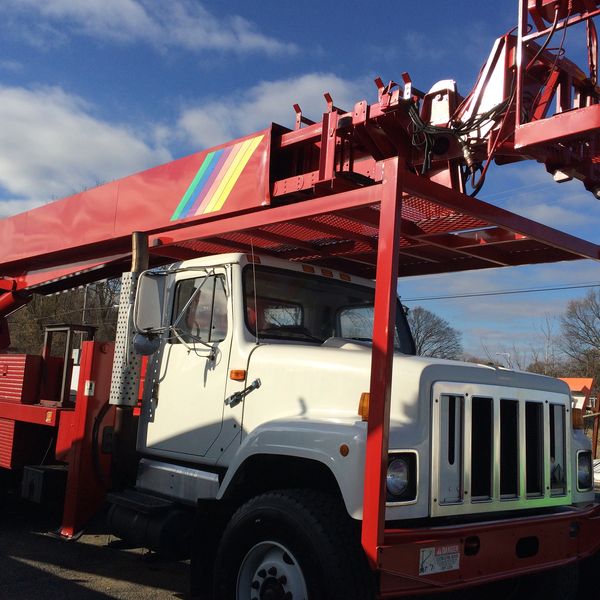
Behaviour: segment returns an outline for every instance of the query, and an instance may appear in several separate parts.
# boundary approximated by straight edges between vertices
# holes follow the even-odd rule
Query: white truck
[[[109,522],[115,534],[157,549],[175,548],[189,538],[196,506],[205,506],[208,517],[196,528],[206,547],[215,547],[209,531],[220,531],[216,561],[216,597],[241,599],[370,598],[374,585],[357,537],[362,513],[374,288],[373,282],[330,269],[254,255],[230,254],[185,261],[167,269],[144,271],[139,280],[133,318],[137,351],[149,355],[137,444],[140,460],[135,490],[113,495]],[[581,431],[572,429],[568,386],[552,378],[481,365],[417,357],[404,311],[398,306],[396,322],[385,520],[413,530],[412,545],[418,565],[415,577],[458,571],[486,542],[473,534],[465,547],[427,543],[430,528],[503,518],[514,530],[525,517],[536,519],[594,501],[590,444]],[[515,553],[527,565],[549,541],[530,537],[524,529],[511,546],[492,548],[500,564]],[[201,559],[210,563],[210,552]]]

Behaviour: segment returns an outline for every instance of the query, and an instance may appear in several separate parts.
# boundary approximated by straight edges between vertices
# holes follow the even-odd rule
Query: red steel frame
[[[26,301],[23,292],[51,293],[128,270],[129,234],[135,229],[148,233],[151,265],[230,251],[259,252],[376,279],[374,327],[364,487],[362,543],[371,567],[381,572],[381,596],[464,585],[565,563],[597,550],[600,545],[600,507],[545,517],[521,517],[514,521],[406,531],[385,529],[385,490],[397,277],[401,276],[600,257],[600,247],[465,195],[456,175],[461,153],[455,142],[437,162],[435,172],[418,175],[424,157],[411,146],[406,104],[423,97],[406,76],[403,95],[394,85],[377,84],[379,101],[369,106],[364,100],[345,114],[326,96],[328,109],[320,123],[307,120],[296,106],[297,128],[293,132],[275,125],[260,133],[260,143],[222,210],[175,219],[171,215],[208,153],[200,153],[0,222],[7,258],[0,265],[0,316]],[[469,559],[459,573],[419,579],[415,570],[415,547],[424,542],[461,543],[470,535],[477,535],[486,545],[509,542],[518,523],[519,531],[536,531],[547,540],[563,540],[577,523],[583,533],[564,547],[556,543],[543,555],[521,563],[496,564],[488,549],[481,557]],[[518,156],[514,142],[519,134],[528,154],[545,163],[558,135],[595,136],[595,107],[589,106],[570,113],[562,130],[552,120],[547,132],[513,120],[513,137],[492,145],[506,156]],[[518,86],[522,86],[528,0],[520,0],[521,16],[518,38]],[[99,406],[89,404],[85,414],[73,419],[71,440],[84,440],[89,433],[90,417]],[[82,522],[76,515],[81,500],[69,495],[63,532],[70,536]],[[85,476],[85,459],[75,459],[68,490],[71,495]],[[16,420],[38,419],[35,407],[8,407]],[[596,185],[595,156],[588,156],[587,187]],[[516,104],[521,107],[521,87],[517,87]],[[32,250],[24,241],[29,238],[36,240]],[[546,109],[540,108],[534,115],[542,118]],[[232,144],[225,144],[216,150],[227,150]]]
[[[549,518],[544,520],[524,518],[490,527],[479,524],[452,529],[444,528],[406,532],[385,529],[385,478],[388,445],[392,344],[397,276],[402,275],[401,260],[405,228],[410,232],[415,224],[405,216],[405,203],[416,196],[451,211],[458,222],[466,215],[506,233],[497,236],[498,248],[537,241],[548,260],[585,258],[600,259],[599,247],[467,196],[410,172],[399,157],[382,160],[380,182],[376,185],[248,213],[217,218],[205,218],[149,237],[150,250],[156,257],[185,258],[210,253],[216,239],[228,249],[244,249],[244,244],[236,241],[245,231],[253,239],[255,250],[269,253],[273,247],[269,233],[274,226],[291,227],[296,223],[320,225],[310,220],[333,215],[351,216],[360,215],[361,220],[376,218],[370,225],[378,231],[375,255],[369,257],[368,269],[376,268],[375,322],[366,456],[362,542],[371,566],[381,572],[381,592],[383,596],[406,592],[412,593],[440,586],[451,587],[512,575],[574,560],[573,552],[550,557],[541,556],[524,566],[507,565],[491,567],[482,575],[479,561],[469,574],[461,568],[461,581],[449,581],[445,574],[437,578],[419,579],[419,585],[406,586],[417,577],[405,565],[412,565],[419,540],[463,540],[468,533],[479,536],[482,540],[503,540],[507,530],[518,528],[536,528],[543,522],[545,532],[559,539],[575,519],[587,533],[586,543],[575,553],[580,556],[595,550],[594,535],[600,540],[600,521],[597,508],[592,512]],[[64,534],[71,536],[83,520],[75,516],[74,508],[81,501],[70,496],[65,508]],[[77,466],[84,463],[74,461],[75,473],[69,487],[70,495],[81,487],[86,471]],[[511,256],[497,254],[491,263],[488,255],[481,265],[468,264],[475,268],[511,263]],[[72,438],[76,440],[89,433],[89,418],[80,417]],[[332,259],[318,255],[318,249],[295,237],[294,242],[300,250],[306,245],[318,263]],[[433,243],[441,236],[434,230],[422,238]],[[460,247],[471,260],[481,260],[467,247]],[[337,236],[361,236],[354,231],[336,231]],[[483,239],[474,239],[473,251],[485,244]],[[365,217],[364,209],[379,207],[370,217]],[[28,410],[33,407],[10,407],[18,412]],[[24,411],[14,417],[24,418]],[[352,267],[354,263],[350,261],[345,266]],[[483,557],[491,565],[493,560]]]
[[[104,503],[104,498],[110,483],[110,455],[101,452],[101,438],[104,427],[114,425],[115,412],[113,407],[101,414],[103,405],[108,403],[114,347],[114,343],[83,342],[78,389],[74,410],[63,414],[63,423],[58,435],[65,454],[62,457],[69,465],[62,521],[59,531],[62,536],[69,538],[75,536]],[[99,420],[97,440],[92,439],[95,420]],[[96,445],[96,462],[94,459]]]
[[[364,485],[362,543],[370,564],[374,567],[378,565],[378,551],[383,542],[385,514],[387,455],[389,432],[390,402],[395,320],[397,300],[396,282],[398,277],[399,259],[398,247],[401,228],[403,172],[399,168],[398,159],[390,159],[383,165],[383,175],[380,217],[380,232],[378,248],[374,316],[369,412]]]

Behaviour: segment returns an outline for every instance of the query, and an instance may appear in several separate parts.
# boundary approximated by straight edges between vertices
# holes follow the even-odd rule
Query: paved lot
[[[104,600],[108,599],[139,600],[150,598],[160,600],[188,597],[188,563],[169,561],[141,549],[129,549],[122,547],[122,543],[107,535],[103,526],[102,519],[98,519],[78,541],[65,542],[47,533],[58,526],[59,517],[47,513],[35,505],[27,505],[10,498],[0,505],[0,600]],[[445,594],[429,597],[429,600],[468,600],[522,598],[517,591],[516,596],[503,586],[492,586],[486,589],[472,590],[470,594],[460,593],[453,595]],[[591,590],[579,593],[582,600],[594,597]],[[425,596],[419,600],[428,600]]]
[[[68,542],[57,539],[46,534],[59,524],[56,517],[45,514],[35,505],[24,506],[9,499],[0,510],[0,599],[5,600],[80,600],[123,599],[132,600],[152,598],[158,600],[187,597],[188,563],[163,560],[140,549],[112,548],[111,539],[103,530],[101,520],[76,542]]]

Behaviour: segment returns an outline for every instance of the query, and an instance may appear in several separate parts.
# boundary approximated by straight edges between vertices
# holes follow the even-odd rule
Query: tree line
[[[461,340],[461,332],[451,326],[448,321],[420,306],[413,307],[408,311],[407,318],[413,334],[418,355],[449,359],[466,359],[478,362],[494,363],[556,377],[563,376],[595,377],[600,383],[600,290],[591,290],[582,298],[570,301],[564,313],[554,321],[547,317],[541,328],[543,343],[524,350],[514,345],[502,352],[493,354],[484,346],[484,358],[465,357]],[[44,327],[49,324],[63,323],[92,325],[97,327],[96,338],[101,341],[113,340],[116,332],[117,306],[120,289],[120,279],[112,279],[98,282],[62,293],[48,296],[34,295],[30,303],[8,317],[12,340],[11,351],[23,353],[39,353],[43,343]]]
[[[8,316],[8,320],[11,338],[11,351],[19,353],[40,354],[44,338],[44,327],[53,324],[85,324],[97,327],[95,340],[102,341],[114,340],[116,331],[117,307],[120,289],[120,279],[112,279],[98,282],[60,293],[46,296],[35,294],[27,305]]]
[[[546,316],[539,329],[540,342],[527,348],[518,347],[514,344],[507,348],[501,348],[502,352],[493,354],[487,347],[483,348],[487,362],[500,362],[509,367],[555,377],[594,377],[600,384],[600,290],[589,290],[584,297],[569,301],[565,311],[557,317]]]

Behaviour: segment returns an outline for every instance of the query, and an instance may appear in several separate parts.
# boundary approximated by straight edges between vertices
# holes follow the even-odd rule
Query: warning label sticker
[[[448,545],[444,546],[420,548],[419,569],[419,575],[426,575],[455,570],[459,570],[460,554],[460,550],[459,545]]]

